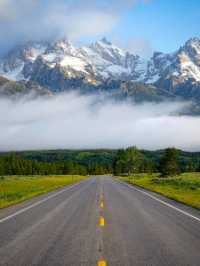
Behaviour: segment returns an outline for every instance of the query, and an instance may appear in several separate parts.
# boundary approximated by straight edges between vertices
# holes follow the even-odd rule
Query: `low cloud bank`
[[[136,145],[140,148],[149,149],[156,149],[165,148],[171,146],[187,150],[200,150],[200,118],[197,117],[177,116],[173,114],[183,107],[183,103],[142,104],[137,105],[113,103],[109,102],[104,103],[94,104],[97,100],[95,97],[87,96],[81,96],[74,94],[63,94],[47,99],[41,98],[27,101],[25,98],[14,102],[5,98],[0,100],[0,151],[17,150],[42,149],[57,149],[62,148],[75,149],[98,148],[118,148]]]

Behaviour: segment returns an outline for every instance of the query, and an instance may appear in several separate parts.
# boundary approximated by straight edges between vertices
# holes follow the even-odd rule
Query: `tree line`
[[[48,162],[43,160],[39,161],[35,159],[28,159],[23,157],[23,154],[11,153],[0,155],[0,175],[54,175],[68,175],[66,174],[90,175],[113,174],[118,175],[123,174],[130,175],[136,173],[147,173],[160,172],[162,176],[166,176],[192,171],[190,172],[200,171],[200,158],[196,156],[188,158],[180,151],[174,148],[169,148],[161,152],[163,153],[158,152],[159,157],[152,156],[151,153],[137,149],[137,147],[131,147],[126,149],[122,149],[115,152],[110,152],[111,155],[109,159],[109,153],[104,151],[99,158],[96,154],[92,154],[85,152],[77,153],[76,157],[60,161],[58,160],[55,161],[51,160]],[[101,156],[105,154],[106,160]],[[79,161],[81,157],[82,163]]]
[[[54,175],[52,174],[59,175],[85,175],[89,174],[98,175],[109,173],[113,172],[110,166],[104,165],[100,165],[95,163],[88,165],[81,164],[73,161],[55,162],[39,162],[35,160],[28,160],[23,158],[15,153],[11,153],[0,157],[0,175]]]
[[[151,158],[147,158],[144,154],[135,147],[130,147],[130,148],[123,150],[118,151],[115,161],[114,166],[114,173],[117,175],[121,174],[125,174],[130,175],[136,173],[147,173],[158,172],[164,177],[172,175],[176,175],[185,172],[196,172],[200,171],[200,161],[193,160],[192,158],[186,161],[182,160],[180,155],[182,155],[180,151],[174,148],[169,148],[165,149],[161,156],[157,161],[153,161]]]

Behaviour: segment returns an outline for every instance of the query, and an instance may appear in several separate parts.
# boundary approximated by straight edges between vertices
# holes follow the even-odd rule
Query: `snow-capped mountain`
[[[34,62],[38,56],[44,53],[47,48],[47,43],[43,42],[27,42],[26,44],[17,46],[12,49],[9,53],[0,60],[0,75],[11,80],[17,81],[18,80],[22,80],[24,79],[23,72],[24,65],[28,62]]]
[[[53,91],[61,91],[70,88],[84,87],[89,86],[92,90],[99,86],[109,91],[112,81],[122,82],[124,88],[124,82],[139,82],[145,84],[152,84],[158,89],[162,89],[175,95],[188,99],[198,99],[200,102],[200,39],[194,38],[189,40],[179,49],[173,53],[167,54],[159,52],[155,52],[150,60],[146,60],[136,55],[130,53],[121,49],[104,38],[90,45],[81,47],[75,47],[69,40],[65,39],[58,40],[54,42],[29,42],[23,45],[16,47],[0,60],[0,75],[14,81],[19,81],[23,80],[36,82],[40,85],[48,88]]]
[[[38,65],[38,58],[41,63],[52,69],[60,67],[70,79],[81,75],[85,77],[88,82],[96,80],[99,81],[105,80],[110,78],[119,79],[138,79],[144,71],[139,69],[144,60],[140,59],[139,56],[133,55],[126,52],[109,42],[105,38],[91,45],[78,48],[74,47],[68,40],[64,39],[59,40],[53,43],[38,43],[30,42],[24,45],[16,47],[1,60],[0,67],[0,75],[13,80],[31,79],[32,73],[32,69],[34,69],[34,64]]]
[[[155,53],[151,59],[148,63],[147,73],[146,78],[147,83],[151,80],[157,83],[160,79],[171,80],[175,80],[181,83],[185,82],[189,80],[196,82],[200,82],[200,39],[194,38],[187,41],[184,46],[183,46],[177,51],[173,53],[169,54],[159,53],[160,52]]]

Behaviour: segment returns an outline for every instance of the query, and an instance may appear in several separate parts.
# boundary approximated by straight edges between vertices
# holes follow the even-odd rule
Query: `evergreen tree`
[[[130,175],[131,174],[140,172],[144,170],[145,166],[145,159],[142,153],[135,147],[130,147],[129,149],[123,150],[118,151],[117,157],[114,164],[114,173],[117,175],[125,173]]]
[[[131,174],[140,172],[144,164],[144,158],[140,151],[135,147],[131,147],[133,148],[128,148],[126,151],[126,168],[129,175]]]
[[[180,173],[180,171],[178,161],[178,151],[174,148],[169,148],[165,150],[164,154],[161,159],[160,162],[159,168],[162,176],[166,176],[175,175],[179,173]]]

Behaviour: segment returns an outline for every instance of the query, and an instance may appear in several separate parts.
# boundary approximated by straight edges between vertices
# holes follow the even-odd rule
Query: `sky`
[[[192,37],[199,37],[199,22],[200,2],[197,0],[116,0],[33,0],[0,0],[0,54],[2,54],[15,44],[21,42],[31,39],[48,39],[66,36],[78,45],[88,43],[106,36],[110,40],[119,45],[132,52],[141,54],[145,57],[149,57],[153,51],[171,52],[176,50],[188,39]]]
[[[145,3],[139,3],[123,15],[118,26],[114,30],[114,34],[127,41],[133,39],[142,39],[146,44],[146,48],[150,47],[154,50],[165,52],[172,52],[178,49],[187,40],[192,37],[199,37],[200,35],[199,21],[200,7],[200,1],[196,0],[152,0]]]

